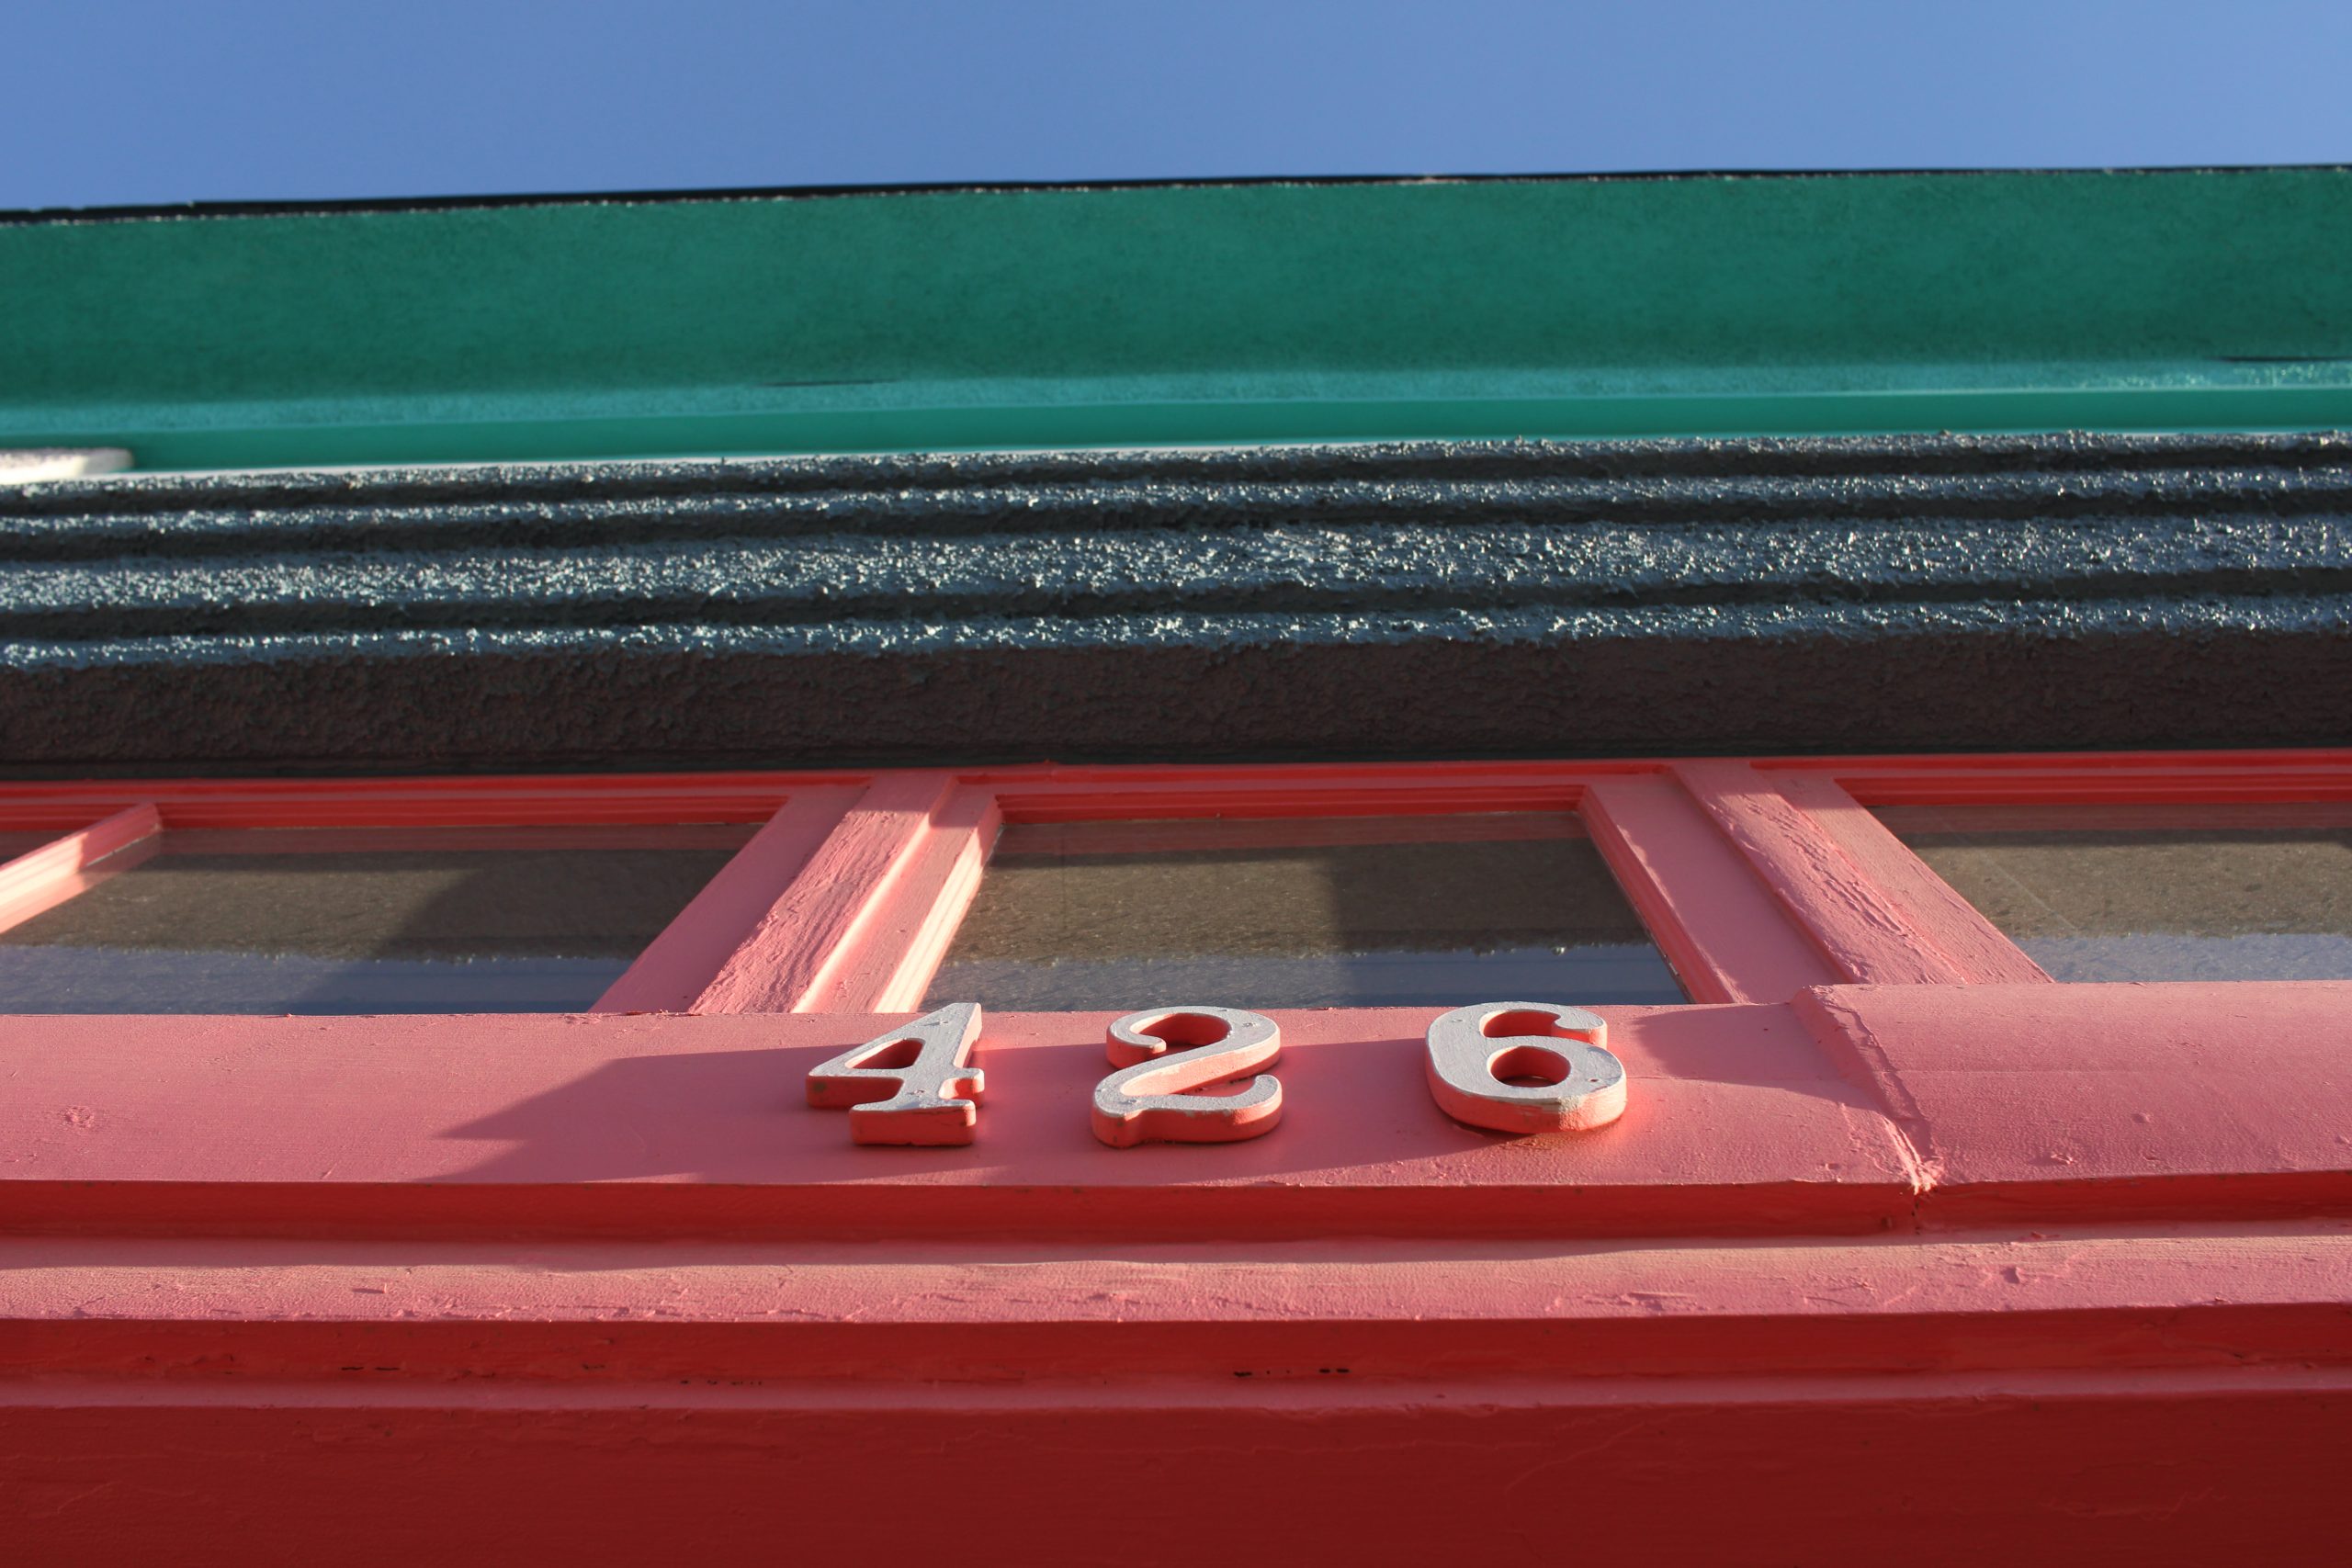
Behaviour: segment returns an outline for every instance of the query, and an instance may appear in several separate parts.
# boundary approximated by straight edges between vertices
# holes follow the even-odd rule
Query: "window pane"
[[[1015,1010],[1121,1010],[1182,1003],[1258,1008],[1463,1004],[1488,1000],[1669,1003],[1685,999],[1672,974],[1574,815],[1532,813],[1374,818],[1135,821],[1007,826],[998,842],[978,895],[932,987],[932,1005],[964,999]]]
[[[2352,978],[2352,804],[2296,804],[2192,806],[1991,806],[1883,807],[1876,815],[1931,867],[2056,979],[2071,981]]]
[[[15,1012],[251,1012],[333,1013],[575,1010],[588,1007],[752,833],[753,825],[531,829],[172,830],[95,863],[84,892],[0,934],[0,1010]]]

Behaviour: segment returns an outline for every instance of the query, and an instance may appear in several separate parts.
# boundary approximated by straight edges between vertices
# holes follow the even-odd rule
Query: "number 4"
[[[968,1145],[973,1141],[984,1082],[982,1070],[967,1065],[981,1030],[982,1010],[977,1002],[946,1006],[842,1053],[813,1068],[808,1077],[808,1103],[820,1108],[848,1108],[852,1141],[863,1145],[935,1146]]]

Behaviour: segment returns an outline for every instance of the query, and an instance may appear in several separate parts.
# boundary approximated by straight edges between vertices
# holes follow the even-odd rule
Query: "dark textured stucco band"
[[[822,764],[941,761],[1640,754],[2344,744],[2352,735],[2352,440],[2338,436],[2072,436],[1264,447],[1209,451],[741,460],[120,478],[0,491],[0,748],[15,772]]]

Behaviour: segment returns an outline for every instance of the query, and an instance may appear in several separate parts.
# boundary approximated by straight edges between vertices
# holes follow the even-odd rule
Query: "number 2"
[[[1191,1092],[1273,1064],[1281,1055],[1280,1029],[1273,1020],[1259,1013],[1215,1007],[1160,1008],[1129,1014],[1111,1023],[1106,1034],[1106,1056],[1120,1070],[1101,1080],[1093,1094],[1092,1124],[1097,1138],[1114,1148],[1148,1142],[1232,1143],[1265,1134],[1278,1123],[1283,1109],[1282,1085],[1277,1077],[1261,1072],[1238,1095],[1212,1095]]]

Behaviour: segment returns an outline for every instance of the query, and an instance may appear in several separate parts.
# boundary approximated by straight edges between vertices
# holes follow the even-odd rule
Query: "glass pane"
[[[1876,815],[1930,866],[2056,979],[2069,981],[2352,978],[2352,804],[2267,804],[2194,806],[1989,806],[1882,807]]]
[[[1492,999],[1669,1004],[1685,998],[1672,974],[1573,814],[1532,813],[1374,818],[1131,821],[1008,826],[998,841],[978,895],[932,987],[933,1005],[958,999],[1025,1010],[1122,1010],[1183,1003],[1256,1008],[1465,1004]]]
[[[78,895],[0,934],[0,1011],[335,1013],[581,1010],[591,1004],[755,830],[754,825],[603,828],[172,830],[95,863]]]

